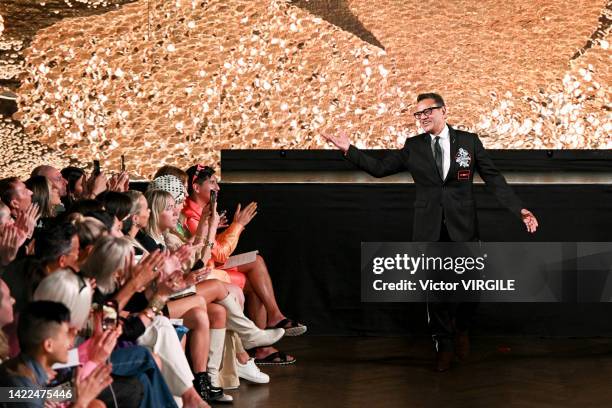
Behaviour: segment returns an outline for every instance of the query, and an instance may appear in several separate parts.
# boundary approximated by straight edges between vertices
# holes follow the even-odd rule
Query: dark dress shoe
[[[452,359],[453,361],[454,353],[451,351],[445,351],[441,352],[436,352],[436,363],[434,369],[438,372],[444,372],[450,370]]]
[[[455,352],[459,361],[465,361],[469,357],[470,351],[470,341],[469,336],[467,331],[463,332],[458,332],[455,337]]]

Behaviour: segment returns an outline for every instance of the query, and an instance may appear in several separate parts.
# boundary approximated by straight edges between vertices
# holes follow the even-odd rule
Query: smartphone
[[[117,301],[113,299],[109,299],[104,302],[102,306],[102,328],[104,331],[113,329],[117,327],[118,323],[118,306]]]
[[[217,192],[213,190],[211,190],[210,193],[210,208],[213,208],[217,199]]]
[[[121,155],[121,172],[125,172],[126,170],[125,160],[125,156],[123,155]]]
[[[70,367],[55,369],[56,375],[47,385],[47,387],[55,388],[63,384],[71,382],[75,376],[77,366],[72,366],[74,367]]]
[[[100,165],[100,161],[98,160],[93,160],[93,176],[96,177],[101,173]]]

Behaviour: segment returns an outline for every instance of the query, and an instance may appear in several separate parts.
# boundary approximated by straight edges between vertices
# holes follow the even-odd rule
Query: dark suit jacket
[[[477,237],[477,226],[476,211],[473,196],[473,171],[477,171],[499,201],[503,205],[520,218],[520,211],[523,207],[521,202],[508,185],[502,175],[487,154],[481,142],[476,134],[457,130],[449,126],[450,146],[450,166],[446,179],[442,180],[437,171],[431,147],[431,140],[429,134],[422,134],[409,138],[402,149],[390,152],[381,159],[374,158],[352,146],[348,149],[347,156],[348,160],[375,177],[383,177],[403,171],[410,171],[416,185],[416,193],[413,235],[413,241],[432,242],[438,241],[442,222],[446,220],[446,226],[451,239],[456,242],[472,241]]]

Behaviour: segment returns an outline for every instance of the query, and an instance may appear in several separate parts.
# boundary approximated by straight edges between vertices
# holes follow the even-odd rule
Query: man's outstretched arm
[[[398,150],[390,152],[381,159],[375,158],[361,151],[351,144],[348,135],[342,131],[335,135],[322,134],[324,138],[333,144],[342,151],[347,159],[361,169],[373,176],[378,178],[383,177],[400,172],[406,168],[404,164],[407,160],[406,156],[408,153],[407,149]]]
[[[500,203],[521,218],[526,227],[528,232],[533,233],[537,230],[538,222],[535,216],[528,210],[524,208],[521,201],[516,195],[512,189],[507,183],[504,177],[494,164],[484,148],[480,139],[476,135],[475,144],[476,168],[481,177],[492,191]]]

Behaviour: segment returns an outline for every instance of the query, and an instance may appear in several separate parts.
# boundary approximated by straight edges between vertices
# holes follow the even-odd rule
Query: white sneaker
[[[261,384],[265,384],[269,383],[270,379],[268,375],[260,371],[260,370],[254,362],[254,358],[250,358],[247,363],[243,365],[238,361],[236,361],[237,369],[237,373],[240,378],[256,383]]]

